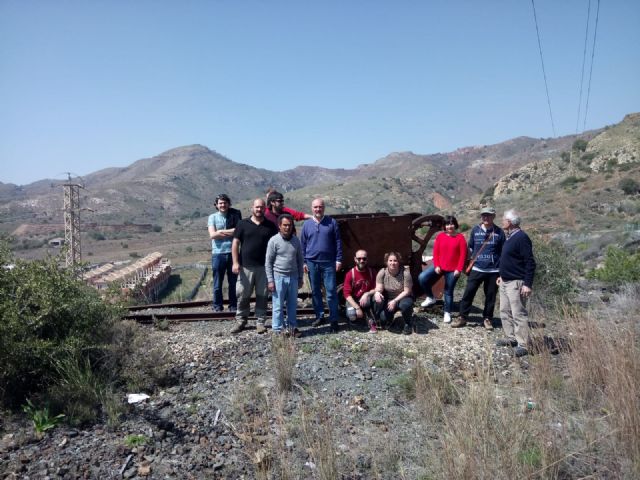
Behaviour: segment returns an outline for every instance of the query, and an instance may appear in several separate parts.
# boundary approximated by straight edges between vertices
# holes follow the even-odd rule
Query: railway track
[[[231,311],[214,312],[210,310],[211,302],[209,299],[204,301],[199,301],[159,304],[134,305],[128,308],[128,313],[121,318],[127,320],[132,320],[142,323],[152,323],[158,320],[166,320],[180,322],[224,320],[231,320],[235,318],[235,312]],[[314,315],[314,308],[297,308],[297,316]],[[308,294],[302,294],[298,297],[302,299],[308,298]],[[271,317],[272,313],[271,309],[268,309],[266,316]],[[255,318],[254,312],[251,312],[249,318]],[[254,297],[250,301],[255,302]]]

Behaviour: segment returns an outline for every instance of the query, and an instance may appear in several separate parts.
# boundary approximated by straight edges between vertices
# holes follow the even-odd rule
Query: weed
[[[36,408],[28,398],[22,408],[25,414],[28,416],[32,423],[37,437],[41,439],[45,432],[55,427],[65,416],[64,414],[59,414],[55,416],[50,415],[48,407],[45,407],[41,409]]]
[[[344,343],[340,338],[333,336],[335,337],[331,337],[327,340],[327,344],[330,349],[335,350],[339,350],[343,348],[344,344]]]
[[[390,380],[390,385],[398,388],[405,396],[409,400],[413,400],[415,397],[415,382],[410,373],[404,373],[395,377]]]
[[[300,345],[300,351],[301,351],[306,354],[310,354],[315,352],[315,345],[314,345],[310,343],[304,343]]]
[[[162,331],[168,331],[170,327],[170,323],[168,319],[164,318],[158,319],[154,316],[153,317],[153,324],[156,329]]]
[[[129,435],[125,438],[124,442],[127,447],[131,448],[146,445],[149,439],[144,435],[138,434],[136,435]]]
[[[381,368],[392,369],[396,367],[398,363],[394,360],[390,358],[382,358],[374,361],[373,364],[376,368]]]

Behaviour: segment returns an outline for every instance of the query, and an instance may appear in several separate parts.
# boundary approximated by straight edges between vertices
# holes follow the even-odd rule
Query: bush
[[[561,182],[560,183],[561,186],[566,187],[571,187],[577,185],[577,184],[585,181],[587,179],[583,178],[580,178],[572,175],[567,177]]]
[[[584,152],[586,150],[588,143],[586,140],[580,139],[576,139],[578,140],[575,140],[571,148],[575,151],[580,151]]]
[[[104,302],[96,291],[78,280],[73,271],[60,268],[58,259],[54,258],[29,262],[12,258],[6,241],[0,240],[0,406],[14,408],[24,404],[27,398],[34,399],[34,404],[43,404],[51,407],[53,415],[63,411],[69,423],[78,425],[96,421],[105,416],[113,424],[122,409],[122,402],[114,390],[128,386],[149,391],[158,385],[166,385],[170,378],[167,367],[169,358],[149,343],[149,332],[139,333],[140,327],[118,320],[119,308]]]
[[[640,192],[640,185],[636,180],[627,177],[620,180],[618,186],[625,194],[629,195],[633,195]]]
[[[537,236],[532,236],[533,248],[536,264],[536,269],[533,289],[535,293],[535,301],[545,307],[551,307],[560,305],[571,301],[576,292],[575,274],[579,266],[577,261],[558,240],[545,240]]]
[[[640,252],[632,254],[620,248],[609,246],[606,252],[605,259],[603,267],[590,271],[589,276],[596,279],[619,286],[625,283],[640,282]]]
[[[0,403],[13,406],[23,403],[25,398],[31,394],[43,391],[56,381],[57,375],[55,365],[70,355],[80,354],[88,358],[95,352],[110,327],[115,316],[115,309],[104,304],[97,292],[76,279],[73,272],[61,269],[54,258],[30,262],[13,259],[5,242],[0,241],[0,310],[2,318],[0,325]]]

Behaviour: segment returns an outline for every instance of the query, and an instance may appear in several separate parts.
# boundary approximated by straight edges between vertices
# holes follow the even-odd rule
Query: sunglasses
[[[367,257],[356,257],[356,260],[359,261],[366,261],[367,259]]]

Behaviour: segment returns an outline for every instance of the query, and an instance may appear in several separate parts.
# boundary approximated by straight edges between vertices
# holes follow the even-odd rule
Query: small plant
[[[159,319],[154,316],[153,317],[153,324],[156,329],[162,331],[168,331],[170,326],[170,323],[168,319],[164,318]]]
[[[391,385],[396,387],[405,395],[407,399],[411,400],[415,398],[415,382],[412,375],[409,373],[404,373],[390,380]]]
[[[130,448],[137,447],[144,445],[148,442],[148,438],[144,435],[139,434],[141,435],[128,435],[125,439],[125,445]]]
[[[382,358],[374,361],[373,365],[377,368],[385,368],[390,369],[395,368],[397,362],[390,358]]]
[[[25,403],[27,404],[22,407],[23,411],[31,420],[36,434],[41,439],[45,432],[55,427],[65,416],[63,413],[52,417],[47,406],[41,409],[36,408],[28,398]]]
[[[327,344],[331,349],[336,350],[340,350],[343,346],[343,342],[340,338],[334,337],[330,337],[327,342]]]
[[[300,351],[301,351],[306,354],[310,354],[314,352],[316,350],[315,349],[314,345],[307,343],[305,343],[300,346]]]

